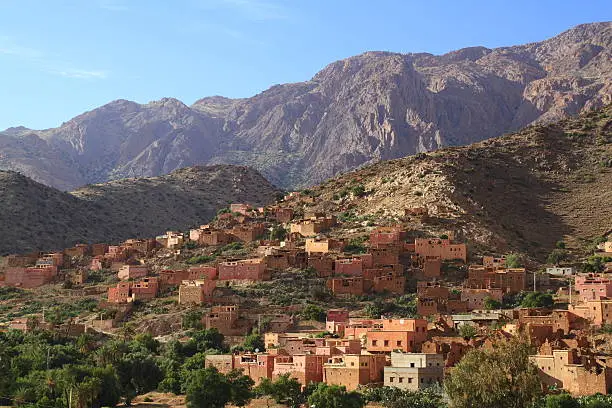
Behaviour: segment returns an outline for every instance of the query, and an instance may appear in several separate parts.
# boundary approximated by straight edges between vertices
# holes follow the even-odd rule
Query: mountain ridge
[[[88,185],[69,193],[43,185],[19,173],[10,171],[0,171],[0,253],[61,249],[82,242],[117,242],[128,238],[157,236],[167,230],[181,230],[208,222],[215,216],[218,209],[223,208],[232,202],[245,202],[255,205],[263,205],[274,201],[280,192],[256,171],[243,166],[218,165],[214,166],[197,166],[179,169],[167,175],[150,178],[123,179],[106,183]]]
[[[172,97],[142,104],[121,99],[70,119],[58,128],[39,131],[18,128],[0,133],[0,168],[20,171],[45,184],[68,190],[86,184],[122,178],[166,174],[178,168],[199,164],[244,164],[258,169],[273,183],[285,188],[296,188],[315,184],[337,174],[379,161],[436,149],[442,146],[463,145],[494,137],[536,122],[550,122],[611,103],[612,89],[612,23],[604,22],[579,25],[547,40],[523,45],[496,48],[470,47],[440,55],[421,53],[368,52],[329,64],[307,81],[273,86],[253,97],[234,99],[217,96],[201,98],[189,106]]]

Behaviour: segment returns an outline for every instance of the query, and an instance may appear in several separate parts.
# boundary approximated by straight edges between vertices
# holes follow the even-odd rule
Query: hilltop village
[[[150,333],[161,341],[184,338],[185,331],[192,328],[215,329],[231,351],[224,354],[207,354],[203,364],[225,374],[239,368],[256,383],[289,374],[303,385],[322,382],[355,390],[365,386],[386,386],[416,391],[441,384],[446,374],[469,350],[491,348],[497,343],[520,337],[532,347],[531,361],[537,366],[543,385],[579,396],[612,392],[612,350],[606,336],[612,324],[612,239],[599,239],[588,262],[564,262],[562,258],[543,266],[513,254],[476,254],[455,231],[443,231],[435,236],[414,228],[429,223],[427,208],[405,208],[403,217],[374,219],[312,211],[317,198],[308,192],[293,192],[269,207],[255,208],[243,203],[221,210],[212,222],[186,232],[172,231],[151,239],[130,239],[118,244],[81,244],[57,252],[10,255],[0,259],[0,284],[3,295],[17,291],[31,301],[62,296],[73,304],[85,302],[89,307],[66,316],[64,302],[32,308],[17,305],[14,297],[0,301],[0,311],[6,317],[2,331],[51,330],[71,337],[93,331],[110,336],[123,336],[129,331]]]

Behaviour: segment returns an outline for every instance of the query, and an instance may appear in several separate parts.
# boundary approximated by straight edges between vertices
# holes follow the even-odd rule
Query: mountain
[[[280,192],[256,171],[246,167],[225,165],[183,168],[165,176],[150,178],[127,179],[100,184],[88,185],[71,193],[63,192],[36,182],[16,172],[0,171],[0,254],[33,250],[48,250],[68,247],[80,242],[115,242],[133,237],[150,237],[158,235],[169,229],[183,229],[205,223],[212,219],[218,210],[233,202],[244,202],[256,205],[263,205],[274,201]]]
[[[466,239],[473,251],[505,253],[512,250],[523,252],[543,262],[558,241],[564,241],[569,248],[583,254],[593,238],[612,233],[612,104],[607,107],[551,124],[530,126],[516,133],[462,147],[449,147],[400,159],[381,162],[340,176],[312,189],[312,194],[317,195],[318,208],[352,217],[377,216],[384,218],[402,216],[405,208],[426,207],[431,219],[423,225],[417,220],[414,229],[437,235],[449,230],[456,232],[459,239]],[[360,191],[362,186],[366,193],[363,197],[354,197],[351,191]]]
[[[115,101],[74,118],[58,128],[38,131],[14,127],[0,133],[0,168],[18,171],[42,183],[67,191],[84,184],[128,177],[155,176],[195,164],[239,164],[255,167],[275,185],[288,188],[308,186],[340,173],[382,160],[433,150],[445,146],[464,145],[497,136],[533,123],[549,122],[608,104],[612,101],[612,22],[580,25],[546,41],[517,46],[497,48],[471,47],[441,55],[370,52],[332,63],[306,82],[278,85],[250,98],[236,99],[217,97],[204,98],[189,106],[171,97],[143,105],[123,100]]]

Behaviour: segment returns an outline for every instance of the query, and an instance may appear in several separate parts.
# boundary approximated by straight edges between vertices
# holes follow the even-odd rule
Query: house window
[[[399,383],[403,383],[404,378],[402,377],[400,377],[398,378],[399,382],[398,380]]]
[[[392,382],[390,383],[394,382],[394,377],[389,377],[389,382]]]
[[[399,339],[396,343],[397,346],[402,346],[402,341],[400,340]]]
[[[372,346],[377,346],[377,340],[372,340]]]
[[[413,378],[409,377],[408,379],[408,383],[412,383]]]
[[[384,340],[384,344],[385,348],[387,346],[389,346],[389,340]]]
[[[410,367],[413,368],[415,367],[415,363],[413,361],[411,364],[410,362]]]

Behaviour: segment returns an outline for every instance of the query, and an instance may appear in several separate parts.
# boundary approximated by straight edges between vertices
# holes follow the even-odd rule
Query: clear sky
[[[612,1],[608,0],[417,0],[0,0],[0,129],[20,125],[38,129],[57,126],[74,116],[116,99],[128,99],[143,103],[167,96],[176,97],[189,105],[203,96],[220,95],[231,97],[250,97],[274,84],[307,80],[328,63],[369,50],[442,53],[464,47],[478,45],[493,47],[519,44],[546,39],[580,23],[612,20]]]

